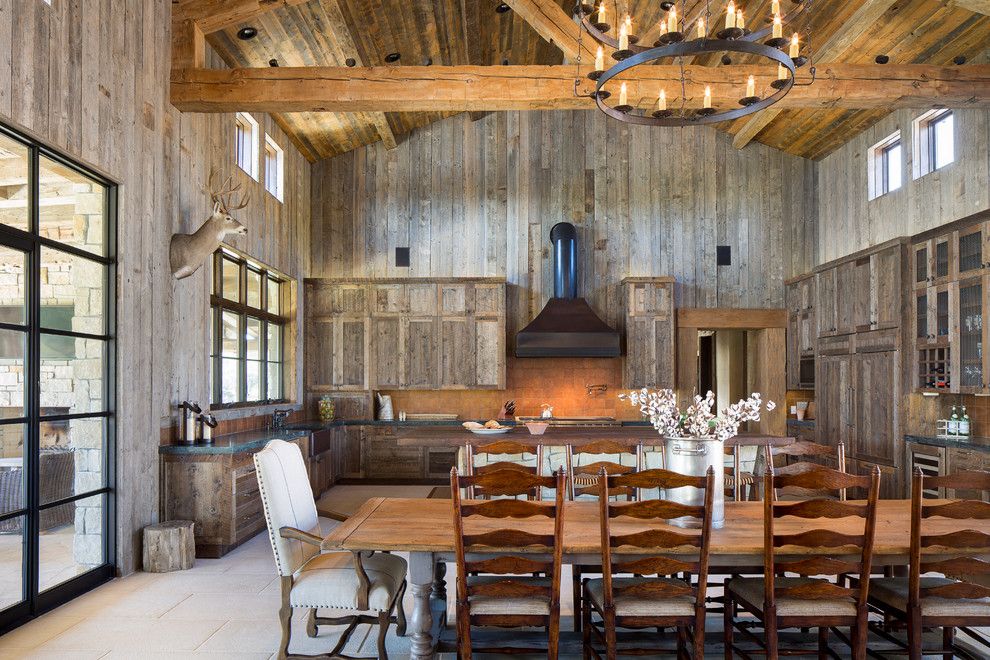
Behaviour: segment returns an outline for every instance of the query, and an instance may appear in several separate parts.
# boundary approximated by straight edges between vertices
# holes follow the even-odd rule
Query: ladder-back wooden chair
[[[744,488],[750,490],[755,486],[756,479],[753,473],[741,469],[740,445],[725,447],[724,452],[726,456],[731,456],[731,464],[724,465],[724,491],[726,496],[731,495],[733,501],[739,501],[750,498],[744,496]]]
[[[869,579],[860,580],[855,589],[842,586],[826,578],[811,576],[871,575],[880,474],[878,467],[866,476],[854,476],[822,466],[813,466],[799,473],[776,476],[770,467],[764,478],[764,576],[757,578],[733,578],[727,583],[724,619],[725,658],[732,658],[734,650],[746,653],[734,645],[734,628],[762,646],[771,660],[782,655],[809,655],[809,649],[779,649],[778,630],[786,628],[818,628],[818,657],[832,654],[828,646],[829,627],[849,626],[852,630],[849,641],[855,659],[864,658],[866,653]],[[776,500],[775,490],[790,487],[832,492],[847,488],[863,488],[868,494],[867,502],[850,502],[821,498],[782,502]],[[739,607],[762,621],[765,635],[761,638],[734,618]],[[791,517],[806,520],[824,520],[819,528],[794,527],[802,531],[791,532],[785,519]],[[804,557],[796,560],[783,560],[787,555]],[[783,577],[786,572],[799,577]]]
[[[807,441],[797,441],[789,445],[766,447],[766,452],[774,466],[774,472],[777,477],[790,474],[797,474],[821,465],[843,472],[847,471],[844,443],[839,443],[833,446]],[[776,500],[794,500],[812,497],[837,498],[844,501],[847,497],[846,489],[841,489],[837,492],[826,490],[811,490],[795,486],[782,489],[778,486]]]
[[[656,629],[658,642],[662,628],[677,627],[677,657],[685,657],[690,636],[693,658],[704,658],[705,600],[710,552],[715,475],[711,468],[705,478],[656,469],[625,475],[602,475],[599,482],[602,559],[602,578],[585,579],[582,608],[584,657],[602,658],[597,646],[605,647],[604,658],[614,660],[618,652],[618,628]],[[705,489],[703,505],[689,505],[667,500],[651,500],[632,502],[612,502],[607,494],[617,488],[659,488],[663,490],[686,486]],[[690,531],[668,525],[668,520],[689,516],[700,520],[700,529]],[[653,655],[673,651],[661,647],[630,649],[623,645],[622,654]],[[632,558],[618,552],[623,548],[637,550]],[[624,573],[638,576],[618,579],[614,575]],[[695,584],[690,580],[693,575],[698,576]],[[672,576],[686,574],[684,578]]]
[[[641,446],[631,447],[610,441],[600,441],[577,446],[567,445],[566,464],[568,479],[568,492],[571,500],[589,496],[596,498],[600,497],[599,476],[602,468],[610,475],[630,474],[639,471],[642,465]],[[599,574],[600,566],[590,566],[574,564],[572,568],[572,598],[574,617],[574,631],[580,631],[582,606],[581,601],[583,575],[587,573]],[[630,501],[637,499],[637,489],[629,486],[620,486],[609,491],[608,497],[624,499]],[[581,459],[589,457],[588,463]]]
[[[341,652],[357,627],[362,624],[378,625],[378,658],[387,659],[385,640],[390,624],[396,623],[399,636],[405,635],[406,621],[401,602],[406,588],[406,560],[394,555],[342,552],[320,553],[323,536],[302,453],[296,444],[274,439],[253,456],[267,526],[281,585],[282,602],[279,612],[282,634],[278,655],[281,660],[291,658],[350,659]],[[293,609],[308,609],[307,634],[316,638],[320,625],[348,625],[329,654],[306,656],[288,653]],[[318,617],[316,609],[331,609],[358,612],[338,617]]]
[[[886,616],[906,623],[908,634],[907,652],[911,660],[920,660],[923,654],[942,654],[944,659],[954,657],[954,630],[960,627],[990,649],[990,640],[971,628],[990,626],[990,563],[986,559],[990,552],[990,503],[979,500],[963,500],[926,502],[923,498],[923,489],[950,488],[990,492],[990,473],[971,471],[936,477],[925,477],[919,466],[912,476],[910,569],[908,578],[878,578],[871,581],[869,602]],[[949,533],[938,533],[932,529],[938,518],[972,521],[972,528]],[[942,648],[922,650],[922,629],[943,628]],[[878,633],[894,641],[882,628]],[[929,573],[937,573],[944,577],[923,575]],[[940,557],[930,557],[935,550]]]
[[[549,659],[556,660],[558,652],[560,617],[560,588],[565,480],[564,470],[560,470],[553,476],[544,477],[513,469],[503,469],[478,475],[460,476],[455,468],[451,472],[457,570],[456,585],[456,618],[459,659],[470,660],[473,651],[493,653],[533,653],[538,649],[500,644],[472,649],[472,627],[537,627],[546,629],[546,652]],[[461,500],[461,488],[499,495],[524,494],[540,488],[554,489],[554,503],[511,499],[485,500]],[[480,553],[483,558],[468,560],[468,553]],[[550,555],[550,560],[542,559],[538,555]]]
[[[538,476],[542,476],[543,454],[543,446],[539,444],[535,445],[506,440],[502,440],[475,447],[469,441],[465,447],[467,476],[477,476],[505,469]],[[481,487],[473,486],[466,496],[470,499],[488,499],[493,495],[484,491]],[[541,490],[535,489],[531,492],[518,494],[529,499],[541,499]]]

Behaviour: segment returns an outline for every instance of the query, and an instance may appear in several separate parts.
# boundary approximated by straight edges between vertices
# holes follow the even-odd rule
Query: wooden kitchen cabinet
[[[416,480],[424,477],[424,448],[399,446],[396,440],[394,426],[375,426],[367,428],[362,454],[363,475],[365,479],[401,480]]]
[[[675,387],[675,346],[674,279],[669,277],[652,278],[628,278],[624,280],[626,354],[624,364],[624,387],[628,389],[650,388],[654,389]]]
[[[786,282],[786,296],[788,307],[787,350],[787,386],[791,389],[815,389],[815,353],[818,334],[818,324],[814,306],[816,277],[811,275]]]
[[[946,450],[948,466],[946,473],[950,474],[964,471],[990,471],[990,451],[955,447],[951,447]],[[952,499],[971,499],[989,501],[987,494],[981,491],[974,491],[962,489],[946,488],[946,497]]]
[[[848,454],[853,445],[855,416],[854,384],[855,378],[855,355],[823,355],[818,358],[816,381],[816,432],[819,443],[832,446],[843,443]]]
[[[306,312],[306,391],[321,392],[344,390],[458,389],[477,388],[504,389],[506,380],[505,281],[491,278],[426,280],[306,280],[307,299],[314,303]]]
[[[837,334],[838,328],[836,286],[837,269],[831,268],[816,274],[816,295],[815,310],[818,323],[818,336],[828,336]]]
[[[900,393],[898,374],[899,355],[895,350],[858,354],[855,359],[854,368],[855,375],[854,388],[856,425],[852,435],[851,453],[856,457],[883,464],[892,465],[898,461],[899,443],[895,435]]]

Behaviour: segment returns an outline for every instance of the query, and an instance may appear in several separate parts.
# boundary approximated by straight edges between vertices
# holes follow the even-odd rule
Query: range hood
[[[577,230],[571,223],[559,223],[552,228],[550,233],[554,259],[554,295],[536,318],[517,335],[515,355],[519,357],[616,357],[621,355],[620,335],[597,316],[585,299],[577,297]]]

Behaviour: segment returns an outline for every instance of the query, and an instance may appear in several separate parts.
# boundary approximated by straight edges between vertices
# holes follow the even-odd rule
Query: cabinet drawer
[[[819,355],[846,355],[854,352],[855,342],[855,336],[850,334],[837,336],[825,337],[819,337]]]
[[[365,446],[364,459],[364,475],[369,478],[397,478],[416,479],[423,478],[423,449],[416,447],[400,447],[395,444],[394,438],[371,437]]]
[[[897,350],[899,344],[898,329],[886,329],[860,333],[856,336],[855,349],[857,353],[861,353],[887,351]]]

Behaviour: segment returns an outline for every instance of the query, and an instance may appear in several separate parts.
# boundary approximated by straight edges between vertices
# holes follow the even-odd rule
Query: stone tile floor
[[[261,660],[271,658],[279,645],[280,631],[277,616],[279,604],[279,585],[267,536],[263,533],[221,559],[198,559],[193,570],[161,575],[138,573],[109,583],[1,637],[0,658],[110,659],[203,658]],[[352,513],[365,498],[375,495],[426,497],[432,487],[338,486],[321,499],[320,506],[346,513]],[[294,616],[295,633],[290,651],[311,654],[329,651],[340,629],[322,628],[318,639],[306,637],[302,610]],[[345,652],[374,657],[374,628],[365,625],[355,635]],[[389,641],[390,657],[400,658],[408,656],[408,641],[391,634]],[[568,591],[562,599],[563,630],[570,630],[572,613]],[[718,617],[711,617],[711,634],[720,629]],[[713,649],[711,657],[722,657],[721,648]],[[325,530],[336,524],[324,519]],[[569,571],[562,582],[570,584]],[[412,607],[407,595],[407,612]]]

